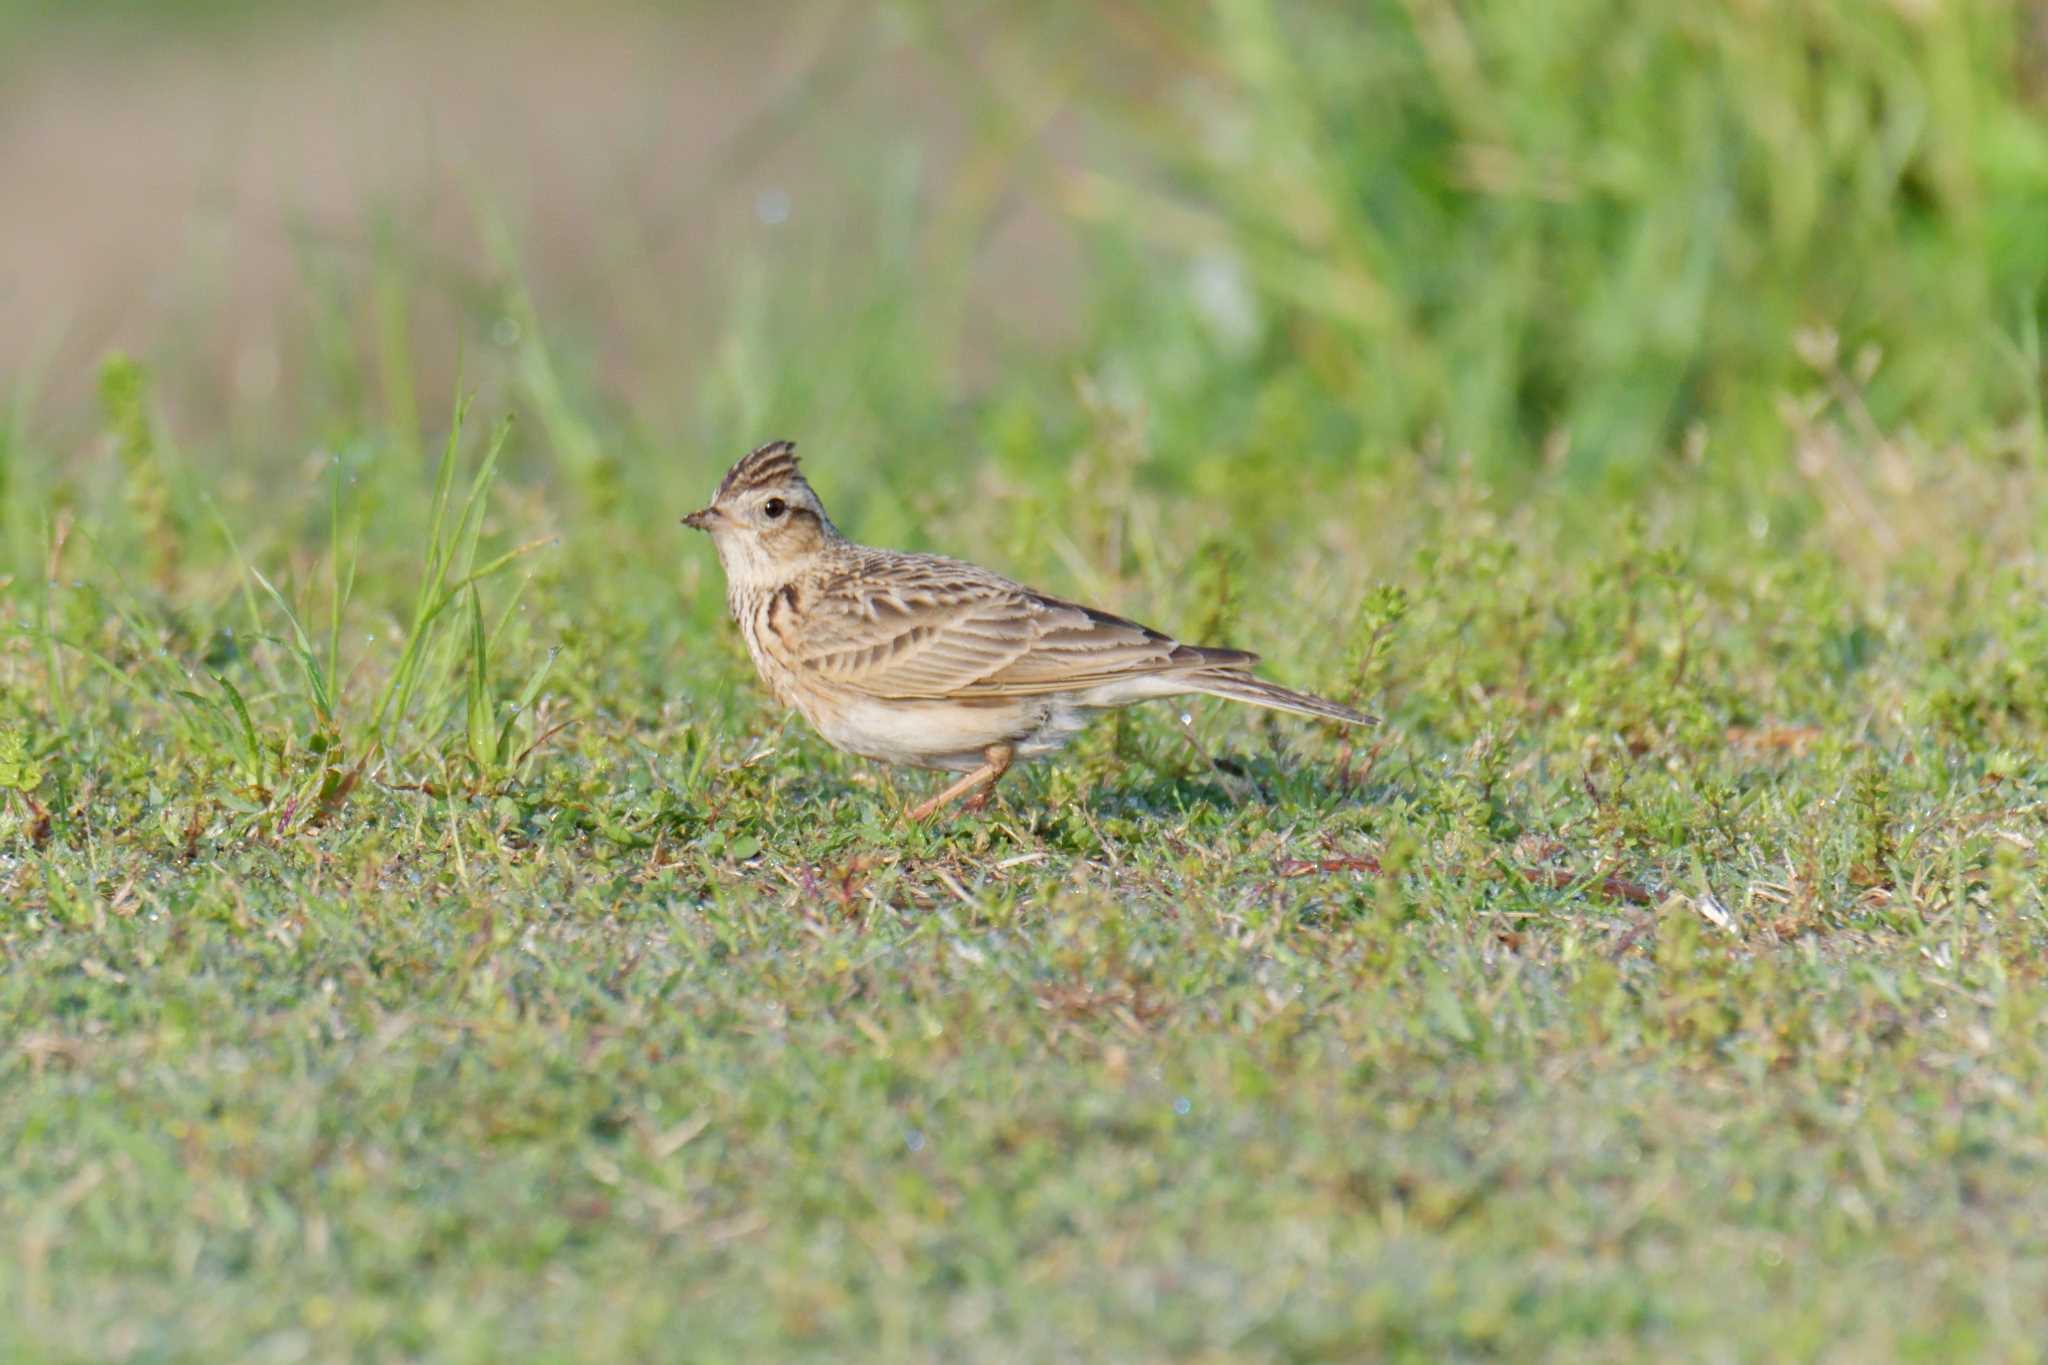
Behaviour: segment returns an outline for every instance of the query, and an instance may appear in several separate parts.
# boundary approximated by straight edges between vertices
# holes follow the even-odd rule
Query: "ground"
[[[917,7],[850,30],[976,113],[937,169],[914,166],[896,125],[861,124],[784,200],[770,186],[672,275],[629,241],[701,189],[555,205],[618,252],[551,243],[489,172],[448,231],[473,257],[456,267],[375,213],[266,305],[259,385],[209,331],[205,269],[105,337],[15,332],[0,481],[0,1344],[21,1359],[1173,1358],[2037,1358],[2048,1324],[2047,614],[2040,195],[2048,159],[2027,9],[1817,7],[1781,31],[1701,3],[1620,24],[1576,3],[1530,28],[1512,6],[1278,12],[1235,0],[1183,31],[1152,6],[987,19],[971,44]],[[749,444],[790,436],[843,529],[863,540],[954,553],[1200,641],[1260,650],[1270,676],[1383,714],[1365,733],[1205,701],[1105,716],[1061,758],[1014,773],[987,810],[916,828],[899,818],[937,780],[836,754],[763,694],[729,622],[710,545],[676,524]],[[1018,249],[1056,318],[1015,335],[985,314],[986,262]],[[210,49],[247,16],[195,5],[195,51],[243,71],[302,30]],[[91,71],[135,53],[0,9],[0,20]],[[1584,116],[1558,53],[1599,35],[1601,99],[1631,118]],[[769,104],[773,137],[830,141],[830,112]],[[1037,247],[993,247],[1016,201],[1055,226]],[[1089,34],[1145,61],[1061,66]],[[702,345],[642,346],[671,317]]]

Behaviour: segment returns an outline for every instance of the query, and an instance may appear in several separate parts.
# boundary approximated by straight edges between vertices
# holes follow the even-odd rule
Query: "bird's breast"
[[[800,626],[793,608],[793,590],[781,585],[775,588],[735,590],[729,595],[729,605],[761,680],[781,703],[807,713],[799,684]]]

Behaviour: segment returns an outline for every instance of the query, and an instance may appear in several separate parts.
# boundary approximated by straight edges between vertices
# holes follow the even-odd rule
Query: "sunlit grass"
[[[320,341],[271,445],[172,421],[168,355],[110,356],[81,411],[51,412],[25,379],[0,408],[0,1228],[0,1344],[22,1358],[1009,1357],[2024,1357],[2041,1340],[2048,999],[2039,844],[2048,827],[2041,284],[2029,175],[2047,146],[2022,87],[2016,10],[1821,4],[1771,24],[1724,5],[1283,7],[1233,0],[1185,26],[1165,7],[1042,9],[963,34],[924,10],[876,30],[980,90],[984,119],[950,198],[886,152],[843,170],[862,217],[735,243],[705,363],[641,393],[604,387],[591,337],[543,306],[545,263],[478,186],[474,273],[451,282],[392,239],[310,292]],[[1385,714],[1366,738],[1219,705],[1110,716],[980,814],[928,829],[898,822],[929,780],[840,756],[765,699],[729,626],[710,548],[675,524],[740,449],[784,435],[850,534],[960,554],[1186,634],[1262,651],[1274,676]],[[1086,240],[1087,335],[1067,354],[1014,353],[968,376],[958,306],[1002,166]],[[1086,155],[1033,160],[1049,81],[1088,118]],[[424,300],[462,300],[462,356],[429,356]],[[623,271],[611,286],[665,307],[664,280]],[[461,374],[446,409],[425,373]]]

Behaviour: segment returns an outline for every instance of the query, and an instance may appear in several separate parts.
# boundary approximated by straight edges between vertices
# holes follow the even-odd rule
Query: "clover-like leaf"
[[[42,780],[42,772],[30,756],[25,738],[19,731],[12,729],[0,730],[0,790],[13,790],[25,793],[33,790]]]

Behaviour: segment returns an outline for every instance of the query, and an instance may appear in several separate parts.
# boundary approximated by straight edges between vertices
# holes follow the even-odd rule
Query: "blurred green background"
[[[1100,5],[545,6],[152,4],[0,7],[0,355],[19,477],[90,489],[91,369],[113,347],[147,359],[172,432],[230,471],[290,467],[297,443],[442,424],[457,378],[541,419],[532,457],[671,502],[671,470],[701,478],[768,434],[940,485],[1006,448],[1072,449],[1080,377],[1101,405],[1141,405],[1152,477],[1217,492],[1297,461],[1323,477],[1447,451],[1510,481],[1551,465],[1580,483],[1641,487],[1689,456],[1755,479],[1788,456],[1782,401],[1802,376],[1801,331],[1829,328],[1872,369],[1866,397],[1878,423],[2007,453],[2040,436],[2041,326],[2048,301],[2048,5],[1897,0],[1307,4],[1114,2]]]

